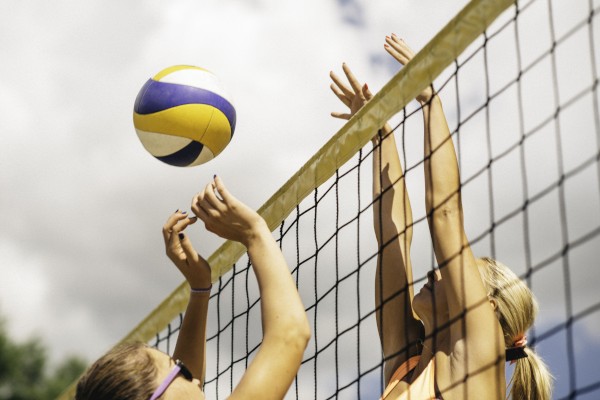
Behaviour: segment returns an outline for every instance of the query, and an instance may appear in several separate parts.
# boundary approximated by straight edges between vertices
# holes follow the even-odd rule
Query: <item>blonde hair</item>
[[[481,258],[479,271],[488,293],[488,297],[496,302],[496,313],[503,331],[505,344],[507,348],[514,346],[515,342],[527,332],[533,324],[538,310],[538,304],[531,291],[524,282],[520,280],[516,274],[503,264],[490,258]],[[529,347],[524,348],[527,357],[517,359],[514,372],[509,384],[510,388],[509,395],[512,399],[543,400],[551,400],[553,382],[553,378],[548,368],[540,357]]]
[[[77,385],[75,400],[146,400],[150,398],[156,386],[157,369],[155,363],[146,346],[141,343],[119,345],[103,356],[90,367],[79,381]]]

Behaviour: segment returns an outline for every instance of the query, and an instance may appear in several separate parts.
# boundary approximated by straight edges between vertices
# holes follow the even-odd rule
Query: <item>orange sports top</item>
[[[391,378],[380,400],[433,400],[437,399],[435,393],[434,366],[434,360],[433,357],[424,370],[410,385],[408,389],[397,397],[391,397],[390,395],[402,379],[418,365],[421,356],[417,355],[409,358],[407,361],[400,365]]]

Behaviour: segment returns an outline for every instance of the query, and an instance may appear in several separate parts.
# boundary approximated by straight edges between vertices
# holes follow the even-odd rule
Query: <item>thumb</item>
[[[363,95],[364,96],[366,100],[370,100],[373,96],[373,95],[369,88],[368,89],[368,85],[365,83],[362,89]]]

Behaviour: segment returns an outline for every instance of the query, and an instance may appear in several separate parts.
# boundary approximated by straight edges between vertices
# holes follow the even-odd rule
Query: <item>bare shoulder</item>
[[[504,344],[493,343],[497,340],[491,340],[478,346],[474,346],[464,338],[454,343],[450,354],[441,356],[436,355],[436,388],[443,396],[445,400],[472,398],[483,399],[505,399],[506,385],[504,358],[500,356],[498,347]],[[494,351],[489,351],[484,346],[491,347]],[[490,333],[490,337],[494,339],[495,333]],[[501,336],[501,330],[497,334]]]

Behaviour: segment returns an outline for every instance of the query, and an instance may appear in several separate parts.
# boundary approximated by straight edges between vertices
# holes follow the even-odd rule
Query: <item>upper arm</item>
[[[404,251],[409,252],[408,247],[401,251],[400,238],[390,243],[380,253],[378,259],[378,274],[375,279],[375,299],[377,314],[378,330],[385,360],[385,377],[386,383],[396,368],[410,357],[416,354],[417,346],[410,346],[423,336],[423,325],[416,317],[412,308],[413,292],[413,283],[410,260],[410,253],[403,257]],[[403,259],[408,259],[408,265],[404,266]]]
[[[433,220],[433,235],[435,252],[440,264],[449,311],[449,319],[455,322],[450,325],[451,345],[452,383],[464,394],[491,387],[496,384],[500,386],[505,385],[503,360],[504,342],[501,327],[489,300],[475,259],[463,228],[462,217],[458,212],[440,212]]]

